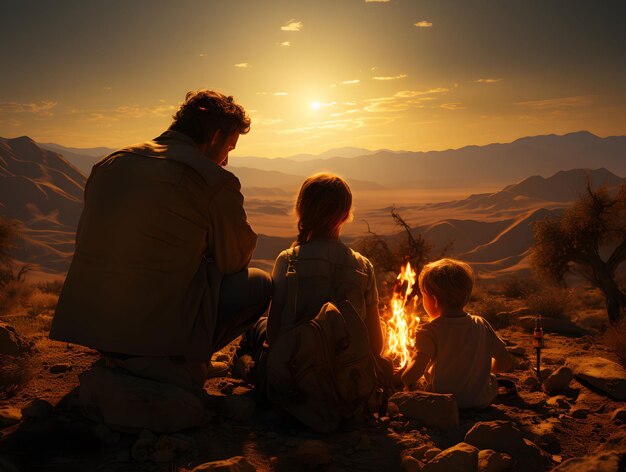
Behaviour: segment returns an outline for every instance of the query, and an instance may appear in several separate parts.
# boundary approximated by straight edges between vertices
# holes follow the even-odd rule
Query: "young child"
[[[504,343],[485,319],[467,313],[463,310],[469,299],[473,288],[474,274],[469,265],[463,262],[451,259],[442,259],[425,266],[419,276],[418,282],[425,311],[430,315],[431,321],[421,326],[416,336],[416,352],[413,359],[401,376],[402,382],[408,390],[423,374],[427,382],[427,390],[438,393],[453,393],[460,408],[483,408],[488,406],[498,394],[498,384],[494,373],[509,370],[512,366],[512,360],[505,347]]]

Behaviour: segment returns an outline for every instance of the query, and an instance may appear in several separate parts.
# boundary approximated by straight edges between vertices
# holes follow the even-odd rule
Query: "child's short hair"
[[[462,309],[468,302],[472,291],[474,280],[474,272],[467,263],[449,258],[445,258],[425,265],[420,274],[418,280],[420,291],[428,293],[431,296],[436,298],[439,304],[451,309]]]

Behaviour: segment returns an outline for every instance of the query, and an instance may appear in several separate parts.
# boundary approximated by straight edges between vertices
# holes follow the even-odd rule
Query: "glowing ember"
[[[398,276],[392,299],[387,310],[386,329],[386,345],[384,355],[392,360],[395,368],[401,369],[409,362],[414,351],[415,335],[421,319],[416,315],[418,296],[412,296],[413,288],[416,282],[417,276],[408,262],[402,269]]]

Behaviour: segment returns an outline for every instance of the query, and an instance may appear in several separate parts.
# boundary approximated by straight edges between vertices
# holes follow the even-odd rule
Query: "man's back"
[[[198,315],[214,309],[220,274],[241,270],[249,262],[256,238],[246,221],[239,197],[239,182],[231,173],[204,158],[190,139],[180,133],[169,131],[154,141],[118,152],[106,158],[94,167],[85,191],[85,206],[78,229],[76,251],[58,307],[51,332],[51,338],[83,344],[101,350],[142,356],[183,355],[192,358],[210,355],[215,317]],[[223,266],[219,267],[202,262],[205,254]],[[233,235],[223,235],[225,226],[237,237],[225,244],[215,238],[231,240]]]

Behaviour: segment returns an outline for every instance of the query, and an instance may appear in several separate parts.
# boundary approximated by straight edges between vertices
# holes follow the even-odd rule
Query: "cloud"
[[[255,126],[258,125],[270,126],[283,122],[283,119],[274,119],[266,118],[268,119],[259,118],[255,118],[253,122]]]
[[[392,0],[365,0],[365,3],[388,3]]]
[[[465,109],[465,106],[461,103],[455,102],[457,103],[446,103],[441,105],[440,107],[449,110],[458,110]]]
[[[142,118],[148,116],[168,116],[177,108],[172,105],[158,105],[156,106],[141,107],[139,106],[121,106],[114,108],[113,113],[118,116],[133,118]]]
[[[277,92],[273,93],[273,96],[286,96],[289,94],[286,92]]]
[[[104,85],[103,90],[108,91],[112,90],[112,87],[110,86],[105,86]]]
[[[31,103],[7,102],[0,102],[0,112],[25,113],[31,113],[43,116],[50,116],[53,114],[50,112],[58,103],[54,101],[42,100],[42,101]]]
[[[200,52],[199,57],[207,57],[207,53],[201,53]]]
[[[285,47],[290,47],[291,45],[290,41],[284,41],[280,43],[279,42],[280,46]]]
[[[300,31],[303,27],[303,23],[299,21],[295,21],[295,19],[290,19],[286,24],[281,27],[282,32],[283,31],[296,32]]]
[[[360,80],[358,79],[353,79],[355,80],[351,80],[343,81],[342,84],[346,85],[351,84],[355,84],[360,82]]]
[[[240,68],[244,69],[253,67],[248,63],[246,62],[242,63],[238,63],[234,65],[236,68]]]
[[[337,120],[330,120],[312,123],[309,125],[297,128],[285,129],[279,130],[277,134],[286,135],[304,133],[308,133],[312,131],[335,131],[337,130],[348,131],[368,126],[378,126],[390,123],[395,120],[393,118],[385,117],[362,117],[360,118],[356,118]]]
[[[437,94],[448,92],[450,90],[447,88],[439,87],[424,91],[408,90],[401,91],[397,92],[394,96],[400,98],[411,98],[420,96],[424,95]]]
[[[489,84],[496,83],[503,80],[502,78],[481,78],[474,81],[472,82],[476,83],[480,83]]]
[[[419,28],[429,28],[433,26],[433,23],[429,21],[424,20],[416,23],[413,25]]]
[[[268,95],[268,93],[266,92],[256,92],[256,95]]]
[[[402,79],[407,77],[407,75],[405,74],[398,74],[400,75],[392,76],[377,76],[373,77],[373,80],[385,81]]]
[[[536,110],[551,110],[561,108],[570,108],[584,106],[590,104],[592,101],[592,96],[570,96],[572,97],[567,97],[551,99],[536,100],[519,102],[515,103],[515,105]]]

